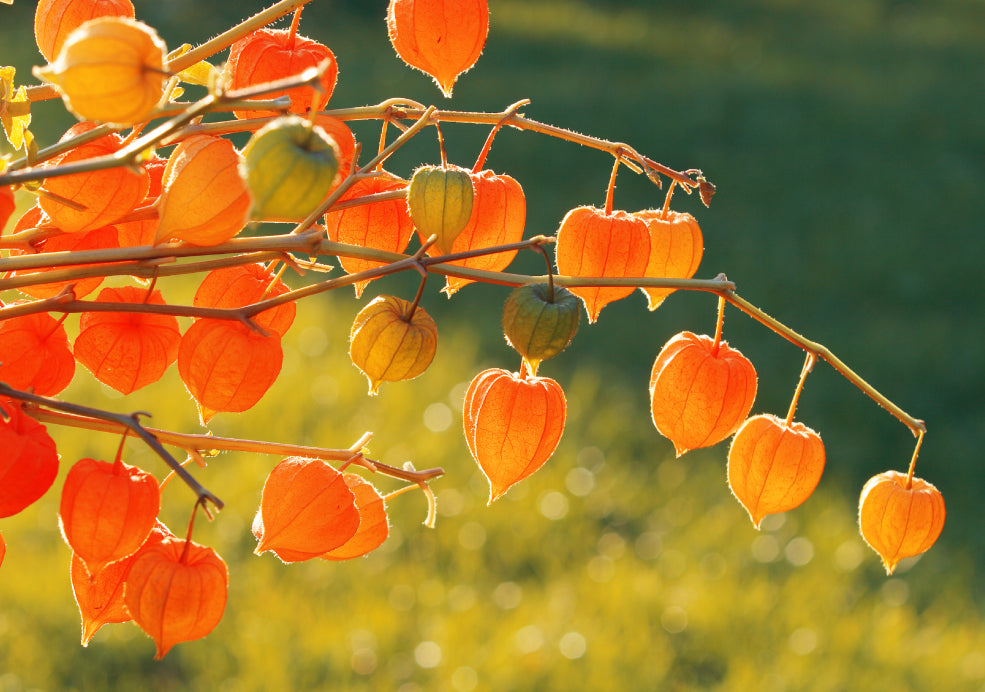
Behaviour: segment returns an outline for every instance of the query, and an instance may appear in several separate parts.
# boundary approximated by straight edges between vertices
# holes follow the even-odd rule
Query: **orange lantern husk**
[[[125,582],[124,598],[125,604],[133,619],[156,643],[156,659],[162,659],[175,644],[204,637],[212,631],[222,618],[228,594],[228,570],[226,564],[213,549],[196,543],[170,537],[140,551],[134,558]]]
[[[80,330],[75,342],[74,353],[76,359],[91,372],[96,379],[124,394],[128,394],[159,380],[177,358],[181,337],[178,321],[174,316],[150,313],[102,312],[83,312],[80,319]],[[105,288],[98,296],[99,301],[164,305],[165,302],[159,290],[148,295],[147,289],[130,286],[123,286],[118,288]]]
[[[87,647],[89,642],[99,629],[105,624],[129,622],[131,618],[123,600],[123,587],[124,581],[134,555],[106,565],[96,576],[91,576],[83,560],[73,552],[70,571],[73,594],[80,611],[82,625],[81,642],[83,647]]]
[[[67,233],[74,233],[94,230],[113,223],[130,212],[145,198],[150,186],[149,174],[144,170],[119,166],[95,171],[47,178],[40,189],[53,194],[39,196],[39,205],[54,226]],[[92,158],[113,155],[122,147],[123,140],[119,135],[111,133],[77,146],[47,162],[47,167],[77,162]],[[62,142],[93,129],[97,124],[83,121],[71,127],[61,138]],[[57,198],[63,198],[75,203],[79,208],[68,207]]]
[[[607,212],[599,208],[583,206],[569,211],[562,221],[557,233],[556,252],[557,267],[560,274],[575,277],[642,277],[646,270],[650,249],[650,240],[646,223],[638,217],[623,211]],[[590,323],[594,323],[603,307],[613,301],[630,295],[635,289],[631,287],[570,287],[571,291],[580,297],[585,305]]]
[[[0,189],[0,233],[1,235],[9,219],[17,207],[12,187],[3,185]]]
[[[76,602],[79,608],[82,628],[81,643],[85,647],[100,628],[105,624],[129,622],[132,618],[124,600],[124,585],[131,566],[137,555],[162,541],[167,537],[174,537],[164,524],[157,522],[137,552],[121,560],[108,564],[97,574],[91,575],[80,557],[73,552],[71,563],[71,582]]]
[[[459,75],[472,67],[481,55],[488,34],[489,12],[486,0],[391,0],[387,14],[387,23],[390,40],[397,54],[405,63],[431,76],[447,98],[451,96],[453,87]]]
[[[256,555],[272,550],[283,562],[294,562],[310,559],[341,547],[356,534],[360,524],[360,513],[353,493],[342,474],[322,460],[300,457],[289,457],[280,462],[269,474],[265,482],[253,529],[258,539]]]
[[[160,243],[170,239],[179,239],[194,245],[207,246],[219,244],[234,237],[247,222],[252,202],[246,182],[241,173],[242,157],[228,139],[206,135],[196,135],[185,140],[171,153],[163,177],[163,190],[158,200],[159,222],[155,242]]]
[[[335,117],[322,113],[317,113],[314,119],[314,124],[326,132],[334,141],[338,147],[339,159],[338,177],[336,185],[348,177],[351,172],[355,151],[356,141],[353,133],[345,122]]]
[[[324,219],[328,237],[331,241],[402,254],[408,246],[414,231],[414,225],[408,210],[406,199],[400,198],[359,205],[326,213]],[[405,189],[408,183],[389,174],[382,174],[356,181],[342,196],[339,201],[343,202],[379,193]],[[355,273],[379,267],[385,263],[356,257],[339,256],[339,262],[346,273]],[[357,299],[361,295],[369,280],[353,283]]]
[[[73,465],[66,478],[62,490],[59,513],[59,523],[65,540],[77,555],[83,560],[90,575],[96,575],[109,563],[122,559],[136,552],[148,537],[155,524],[160,507],[160,494],[156,478],[136,466],[130,466],[120,461],[108,462],[85,458]]]
[[[63,323],[47,313],[35,313],[6,319],[0,322],[0,381],[18,389],[32,389],[37,395],[52,396],[61,392],[71,383],[75,373],[75,361]]]
[[[249,409],[259,401],[279,375],[283,359],[281,337],[275,333],[265,337],[242,323],[218,319],[198,319],[182,336],[177,360],[180,377],[198,404],[201,420],[204,426],[218,412],[241,412]]]
[[[265,100],[287,95],[290,99],[289,111],[300,115],[324,109],[330,99],[338,78],[338,66],[334,53],[325,45],[285,29],[261,28],[236,42],[231,46],[226,68],[229,89],[238,89],[295,76],[310,68],[325,66],[319,79],[320,91],[306,86],[271,93],[264,96]],[[278,111],[266,110],[236,110],[235,117],[244,119],[276,115]]]
[[[673,442],[678,457],[692,449],[711,446],[731,436],[747,417],[754,401],[757,389],[757,376],[752,363],[722,340],[717,346],[711,337],[683,332],[671,338],[659,353],[652,368],[650,381],[651,417],[658,431]]]
[[[736,432],[731,444],[727,464],[727,476],[730,489],[749,514],[756,529],[766,515],[788,511],[802,504],[814,491],[822,475],[825,462],[824,447],[819,434],[799,422],[787,422],[770,413],[748,418]]]
[[[290,291],[281,280],[276,278],[271,266],[258,263],[215,269],[205,276],[196,292],[193,303],[196,307],[213,308],[238,308],[264,300],[280,296]],[[293,323],[296,313],[296,303],[288,302],[253,315],[252,320],[264,329],[281,336],[285,334]]]
[[[433,235],[437,238],[428,250],[431,255],[447,254],[458,236],[468,224],[471,218],[475,196],[474,181],[469,170],[461,167],[447,164],[442,166],[422,165],[414,171],[406,193],[408,209],[421,242],[427,242]]]
[[[119,239],[119,247],[152,246],[155,241],[159,220],[156,214],[151,218],[147,218],[142,220],[116,223]],[[150,186],[147,194],[139,206],[151,206],[156,203],[162,191],[163,176],[168,160],[155,155],[141,166],[149,174]]]
[[[490,369],[482,372],[473,379],[465,395],[463,415],[466,441],[473,456],[489,482],[490,490],[489,505],[516,483],[534,473],[553,455],[563,433],[566,415],[566,403],[562,387],[552,379],[513,373],[500,369]]]
[[[384,499],[373,485],[355,473],[344,473],[343,479],[354,495],[356,506],[359,512],[359,525],[357,531],[347,542],[335,549],[318,556],[326,560],[345,560],[363,556],[380,546],[389,535],[389,522]]]
[[[665,213],[661,210],[645,210],[634,214],[647,224],[650,240],[650,254],[644,276],[650,278],[670,278],[689,279],[693,277],[699,267],[703,252],[703,240],[700,228],[694,217],[687,213],[669,210]],[[676,289],[644,287],[640,289],[648,296],[648,310],[654,310]]]
[[[168,76],[164,68],[167,52],[166,46],[152,27],[128,17],[105,16],[87,21],[72,32],[64,42],[55,61],[45,67],[33,70],[36,76],[53,84],[61,95],[67,109],[81,120],[115,123],[119,125],[132,125],[146,121],[153,115],[163,98]]]
[[[72,31],[91,19],[104,16],[111,16],[135,18],[135,9],[130,0],[39,0],[35,10],[34,33],[39,50],[48,62],[53,62],[59,53],[62,45]]]
[[[518,242],[522,239],[525,224],[526,208],[525,196],[519,183],[510,176],[486,169],[476,173],[470,173],[473,182],[474,196],[471,215],[467,224],[454,240],[449,252],[456,253]],[[507,268],[517,254],[515,250],[447,262],[452,265],[488,271],[502,271]],[[450,296],[472,281],[471,279],[447,276],[444,292]]]
[[[922,554],[934,544],[942,531],[946,515],[943,496],[935,486],[917,477],[910,478],[905,474],[891,470],[872,477],[863,487],[859,504],[859,522],[862,535],[867,544],[879,554],[888,574],[892,574],[902,559]]]
[[[0,449],[5,450],[0,456],[0,518],[15,515],[42,497],[52,485],[58,473],[59,459],[54,442],[43,425],[21,411],[21,404],[7,399],[0,399]]]

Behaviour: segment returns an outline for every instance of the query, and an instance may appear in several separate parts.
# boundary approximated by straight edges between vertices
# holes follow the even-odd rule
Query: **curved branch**
[[[118,414],[90,407],[41,396],[18,390],[0,381],[0,395],[29,403],[36,407],[43,407],[54,411],[111,425],[113,432],[120,433],[128,430],[141,439],[195,492],[199,501],[206,500],[210,502],[218,509],[222,509],[224,503],[216,496],[200,484],[162,445],[152,430],[139,424],[138,414]],[[33,417],[38,418],[38,414],[44,412],[39,408],[33,408],[25,411]]]
[[[236,438],[220,437],[204,434],[182,433],[147,427],[144,430],[162,443],[178,447],[195,456],[205,455],[217,451],[237,451],[286,456],[301,456],[339,462],[350,461],[371,471],[399,480],[415,483],[422,483],[444,475],[444,469],[437,467],[418,471],[395,467],[365,457],[359,449],[334,449]],[[98,418],[78,413],[33,409],[26,412],[41,422],[116,434],[121,434],[126,427],[116,419]]]

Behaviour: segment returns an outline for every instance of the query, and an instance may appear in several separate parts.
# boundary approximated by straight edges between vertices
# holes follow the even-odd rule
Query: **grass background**
[[[231,565],[230,599],[224,620],[206,640],[177,646],[163,662],[153,662],[153,643],[132,625],[107,626],[82,650],[68,576],[69,551],[56,535],[57,486],[32,508],[0,523],[9,551],[0,573],[0,690],[178,689],[523,690],[560,689],[985,689],[981,520],[982,313],[976,287],[981,273],[985,139],[979,123],[985,100],[985,4],[979,0],[829,0],[660,1],[492,0],[488,48],[446,102],[427,77],[396,61],[383,24],[386,2],[316,2],[306,8],[301,31],[331,46],[341,67],[332,107],[368,104],[396,95],[465,110],[495,110],[529,97],[528,117],[625,143],[676,169],[701,168],[720,190],[708,210],[693,196],[677,195],[673,206],[696,215],[706,236],[702,278],[725,272],[744,296],[837,355],[929,428],[917,472],[944,492],[949,518],[938,546],[888,579],[854,525],[858,491],[869,476],[889,468],[905,469],[914,443],[906,428],[822,364],[808,380],[797,418],[821,432],[829,455],[825,476],[809,503],[754,530],[724,484],[725,444],[678,459],[650,422],[645,382],[656,351],[674,332],[713,330],[715,299],[680,291],[651,315],[639,293],[608,308],[541,372],[563,383],[570,405],[568,429],[552,462],[493,506],[460,433],[463,387],[480,368],[515,365],[498,326],[505,289],[474,285],[447,301],[434,289],[423,302],[442,333],[437,360],[424,376],[365,397],[365,379],[348,363],[345,334],[360,305],[346,292],[305,301],[285,342],[285,372],[257,408],[242,416],[218,415],[214,433],[343,448],[371,429],[373,453],[388,462],[443,466],[437,529],[423,529],[424,500],[414,493],[392,502],[393,535],[381,550],[356,563],[281,565],[273,556],[253,557],[249,526],[271,457],[221,455],[198,477],[229,504],[214,523],[199,522],[195,538],[216,548]],[[511,130],[498,138],[487,164],[520,180],[528,199],[528,233],[553,233],[568,208],[602,202],[611,162],[604,154]],[[761,382],[755,412],[785,412],[803,357],[798,350],[735,311],[728,312],[724,336],[757,364]],[[136,2],[138,17],[157,27],[169,46],[200,43],[260,7],[261,3]],[[116,410],[150,409],[159,427],[196,431],[196,414],[176,374],[123,401],[82,374],[63,396]],[[38,58],[30,33],[33,2],[0,7],[0,62],[15,65],[23,81]],[[56,429],[64,472],[77,457],[113,455],[117,442],[106,436]],[[624,170],[615,205],[630,210],[661,205],[664,193]],[[486,132],[443,127],[452,161],[472,162]],[[71,123],[53,101],[35,107],[35,132],[51,142]],[[388,165],[399,174],[438,157],[433,140],[421,136]],[[191,498],[176,484],[165,491],[165,521],[183,527]],[[416,278],[377,281],[366,291],[413,295]],[[159,463],[136,445],[127,445],[129,460],[162,475]],[[373,147],[376,125],[356,124],[356,136]],[[540,273],[537,258],[519,258],[515,268]],[[188,286],[168,285],[166,296],[187,296]]]

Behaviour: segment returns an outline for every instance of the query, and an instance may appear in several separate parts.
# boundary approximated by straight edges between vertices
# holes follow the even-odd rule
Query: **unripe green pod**
[[[563,287],[553,286],[553,300],[550,286],[545,283],[532,283],[518,287],[511,292],[505,304],[503,316],[503,328],[508,343],[522,355],[534,374],[540,362],[558,354],[569,345],[577,331],[580,319],[581,302],[577,296]]]
[[[474,196],[473,182],[466,169],[455,166],[438,167],[432,166],[422,166],[415,171],[407,191],[407,201],[410,214],[422,242],[434,235],[439,236],[433,248],[440,254],[448,254],[455,239],[470,221]]]
[[[251,216],[255,219],[301,221],[323,202],[335,185],[339,167],[340,154],[337,143],[321,128],[297,116],[287,116],[273,121],[256,132],[243,149],[245,177],[253,199]]]

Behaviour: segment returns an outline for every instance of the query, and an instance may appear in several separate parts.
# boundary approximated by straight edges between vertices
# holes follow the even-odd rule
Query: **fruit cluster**
[[[40,0],[35,14],[35,37],[48,65],[34,71],[48,86],[14,89],[12,69],[0,71],[5,132],[24,157],[0,166],[0,232],[15,213],[15,190],[38,201],[15,219],[11,235],[0,239],[0,288],[24,294],[0,308],[0,518],[16,514],[42,497],[55,482],[59,461],[46,421],[139,436],[199,495],[184,539],[160,523],[160,484],[148,472],[114,460],[83,459],[72,466],[62,488],[58,522],[72,553],[71,581],[82,618],[83,645],[105,624],[133,620],[156,641],[159,659],[177,643],[206,636],[222,618],[229,573],[218,554],[190,539],[198,505],[222,507],[162,446],[177,446],[199,461],[205,449],[247,449],[282,454],[276,444],[145,429],[137,419],[57,400],[82,366],[97,380],[125,395],[157,382],[174,363],[206,426],[219,413],[242,412],[257,405],[281,372],[283,338],[295,320],[297,299],[350,284],[359,299],[369,282],[397,271],[417,270],[423,278],[414,300],[379,294],[360,310],[349,332],[350,360],[367,376],[371,396],[385,383],[422,375],[437,355],[437,325],[421,305],[428,275],[443,274],[448,297],[475,281],[512,285],[501,317],[505,338],[522,358],[518,372],[493,367],[474,376],[462,407],[466,445],[489,482],[489,504],[548,462],[565,432],[566,400],[561,385],[537,370],[573,342],[583,306],[591,325],[606,305],[642,289],[653,311],[677,288],[709,289],[721,297],[714,337],[683,332],[670,339],[656,357],[649,384],[652,422],[680,454],[731,439],[727,482],[757,527],[765,515],[795,509],[814,491],[826,460],[819,435],[793,418],[803,383],[816,358],[836,359],[740,300],[726,280],[694,281],[703,253],[703,234],[693,215],[669,208],[675,186],[698,191],[707,205],[715,188],[698,172],[673,172],[623,145],[546,127],[517,114],[521,101],[500,114],[444,114],[460,121],[494,125],[472,168],[448,163],[435,108],[391,100],[362,112],[383,122],[378,153],[360,166],[361,147],[344,121],[326,110],[339,74],[332,50],[298,33],[302,1],[283,0],[199,49],[169,51],[154,29],[137,20],[130,0]],[[288,455],[269,472],[253,526],[258,554],[270,551],[284,562],[352,559],[376,549],[389,535],[386,501],[405,490],[421,488],[434,506],[428,482],[443,471],[392,468],[364,457],[365,437],[349,449]],[[561,219],[555,238],[524,237],[527,200],[520,182],[484,167],[493,138],[506,125],[547,133],[607,151],[616,159],[603,206],[577,206]],[[489,22],[486,0],[390,0],[386,24],[394,50],[408,64],[431,75],[445,96],[482,53]],[[868,482],[860,500],[861,531],[891,573],[901,559],[927,551],[942,530],[945,506],[937,489],[913,475],[916,451],[908,473],[886,472]],[[788,416],[751,415],[758,377],[751,362],[722,339],[722,314],[728,301],[808,352]],[[632,212],[613,207],[616,172],[623,166],[671,179],[663,207]],[[58,95],[79,120],[54,146],[38,151],[29,130],[29,103]],[[441,163],[420,165],[406,180],[382,168],[389,154],[432,125],[439,134]],[[335,255],[345,274],[293,290],[281,278],[287,269],[328,269],[316,257]],[[548,259],[546,278],[504,273],[520,249],[534,249]],[[201,275],[191,306],[168,300],[167,276]],[[846,369],[838,370],[921,435],[922,426]],[[385,496],[348,466],[363,467],[407,484]],[[247,238],[243,231],[260,223],[292,225],[287,234]],[[184,85],[207,87],[207,95],[191,104],[178,102]],[[413,123],[387,144],[387,124],[412,119]],[[234,118],[203,124],[202,115],[232,110]],[[249,142],[238,150],[226,134],[249,131]],[[265,26],[294,9],[289,30]],[[556,277],[543,245],[555,242]],[[223,67],[205,60],[228,47]],[[404,256],[416,233],[420,249]],[[77,328],[65,321],[80,312]],[[7,547],[0,534],[0,563]]]

